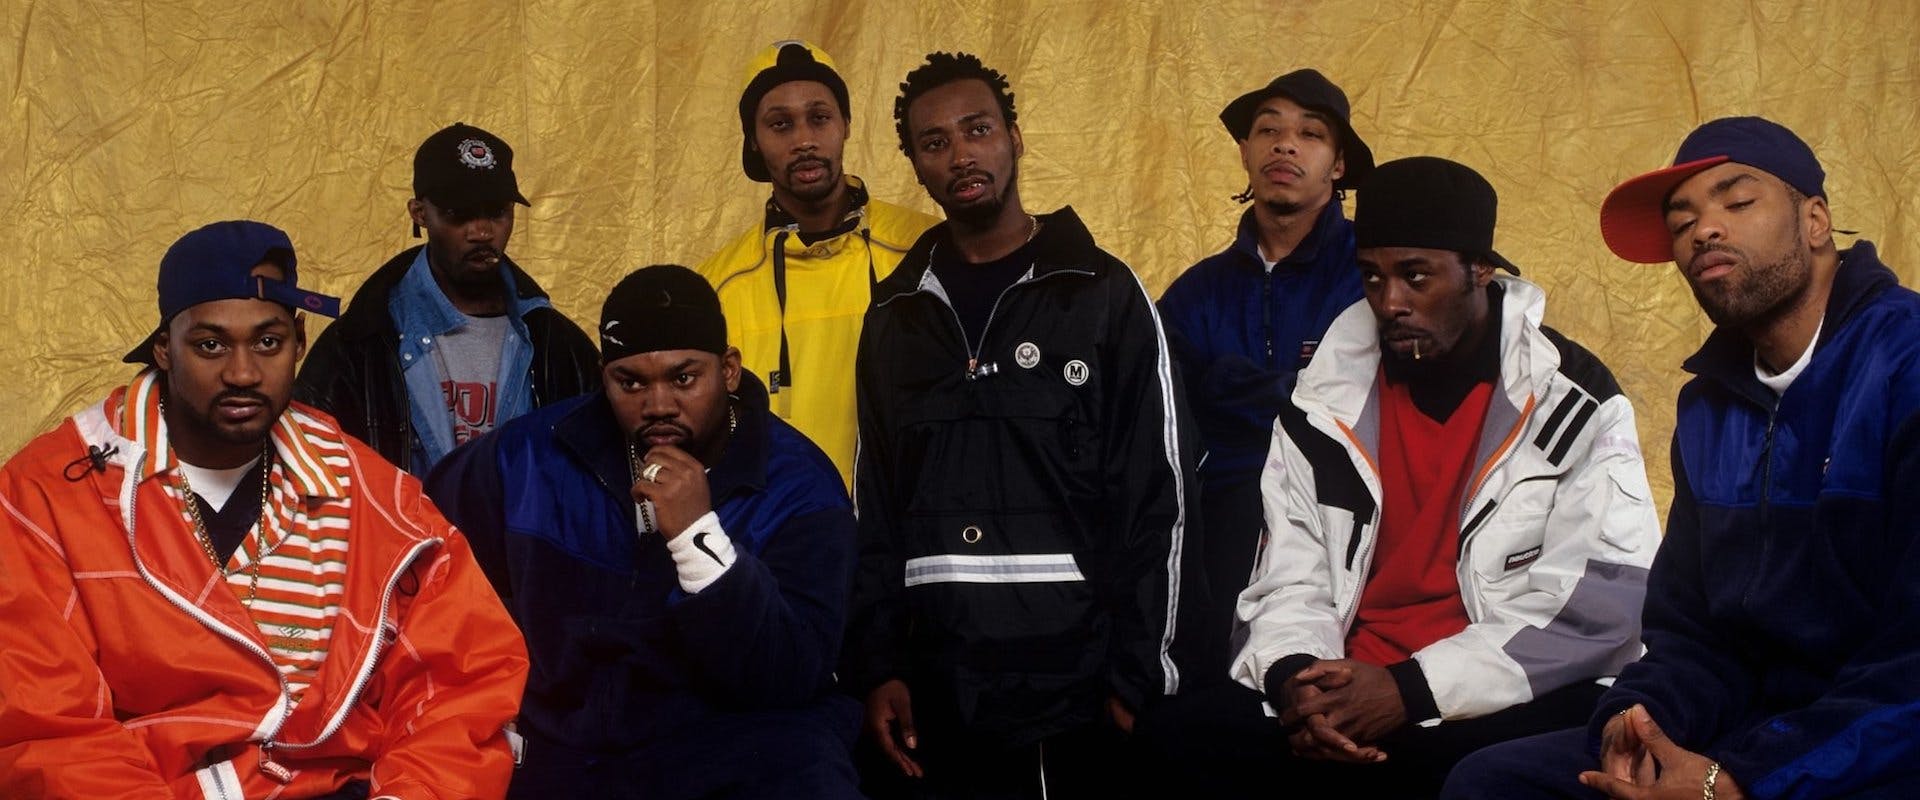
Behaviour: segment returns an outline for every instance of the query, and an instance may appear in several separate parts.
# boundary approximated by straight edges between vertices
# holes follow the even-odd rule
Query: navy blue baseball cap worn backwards
[[[158,281],[159,322],[154,331],[122,359],[127,363],[153,364],[152,350],[155,339],[177,313],[201,303],[232,299],[256,299],[277,302],[294,311],[308,311],[330,317],[338,317],[341,301],[337,298],[297,288],[296,255],[287,233],[262,222],[238,220],[212,223],[184,235],[169,248],[161,260]],[[253,274],[254,269],[264,262],[279,266],[284,274],[281,281]]]
[[[1695,174],[1723,163],[1743,164],[1771,174],[1807,197],[1824,196],[1824,171],[1809,146],[1789,129],[1763,118],[1750,116],[1715,119],[1698,127],[1681,143],[1671,166],[1632,178],[1611,191],[1601,206],[1601,230],[1608,247],[1619,257],[1630,262],[1654,264],[1673,261],[1672,237],[1665,220],[1665,204],[1674,190]]]

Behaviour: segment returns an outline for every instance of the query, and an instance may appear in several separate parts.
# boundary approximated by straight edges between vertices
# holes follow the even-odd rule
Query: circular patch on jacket
[[[1085,384],[1090,376],[1090,368],[1083,360],[1075,359],[1066,363],[1063,369],[1063,377],[1069,384],[1077,387]]]
[[[1023,342],[1018,345],[1014,352],[1016,362],[1022,369],[1030,369],[1036,366],[1042,358],[1039,348],[1031,342]]]
[[[496,162],[495,157],[487,143],[481,140],[469,138],[463,140],[458,144],[460,161],[469,168],[478,169],[482,168],[492,169]]]

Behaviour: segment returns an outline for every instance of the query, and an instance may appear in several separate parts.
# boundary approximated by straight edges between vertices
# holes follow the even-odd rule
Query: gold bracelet
[[[1716,794],[1716,781],[1722,766],[1716,762],[1709,762],[1709,766],[1707,767],[1703,784],[1703,800],[1715,800]]]

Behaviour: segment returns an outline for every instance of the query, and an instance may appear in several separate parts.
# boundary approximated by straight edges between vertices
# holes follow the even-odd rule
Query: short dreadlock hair
[[[1014,97],[1006,75],[988,67],[975,55],[963,52],[955,53],[935,52],[928,55],[924,64],[910,72],[900,86],[901,94],[896,99],[893,113],[901,151],[912,157],[912,137],[908,122],[908,110],[912,102],[934,89],[963,80],[981,80],[992,91],[1007,124],[1012,127],[1017,121]]]

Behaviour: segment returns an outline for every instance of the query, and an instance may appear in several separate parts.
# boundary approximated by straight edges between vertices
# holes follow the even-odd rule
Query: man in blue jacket
[[[1602,207],[1602,232],[1612,252],[1634,263],[1675,262],[1717,330],[1684,366],[1696,376],[1681,390],[1673,448],[1674,501],[1665,538],[1650,572],[1644,615],[1645,658],[1625,669],[1584,728],[1511,742],[1463,761],[1448,780],[1453,797],[1920,797],[1920,549],[1920,330],[1920,295],[1901,287],[1867,240],[1838,251],[1819,164],[1809,147],[1785,127],[1748,116],[1709,121],[1684,140],[1672,165],[1616,187]]]
[[[429,475],[429,494],[473,543],[475,555],[528,639],[532,668],[517,728],[526,748],[510,794],[517,797],[780,798],[858,798],[849,752],[857,727],[858,703],[833,690],[833,674],[851,582],[855,534],[851,506],[834,465],[800,433],[768,412],[766,390],[741,367],[714,290],[692,270],[660,265],[629,274],[604,301],[600,331],[603,390],[533,412],[452,453]]]
[[[1374,165],[1370,150],[1352,128],[1346,94],[1317,71],[1300,68],[1232,101],[1219,117],[1237,143],[1250,185],[1236,200],[1252,203],[1242,216],[1232,245],[1194,265],[1169,286],[1158,305],[1207,450],[1200,497],[1206,577],[1211,594],[1198,636],[1183,643],[1194,659],[1193,685],[1225,681],[1229,631],[1237,594],[1248,585],[1263,523],[1259,479],[1276,418],[1293,388],[1295,372],[1305,367],[1333,319],[1363,296],[1355,264],[1353,228],[1342,212],[1340,196],[1365,178]]]

